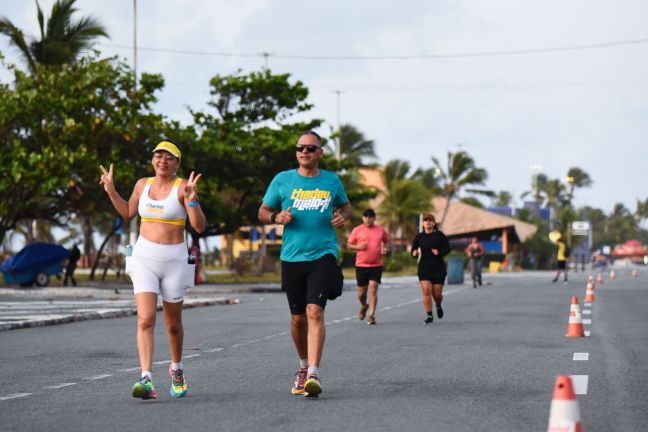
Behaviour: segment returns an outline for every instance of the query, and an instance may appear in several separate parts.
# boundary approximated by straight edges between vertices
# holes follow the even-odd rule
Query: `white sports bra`
[[[150,188],[154,178],[148,178],[144,189],[138,203],[138,211],[142,222],[157,222],[183,226],[185,225],[187,214],[186,209],[178,202],[178,189],[183,179],[177,178],[168,196],[162,200],[154,200],[149,197]]]

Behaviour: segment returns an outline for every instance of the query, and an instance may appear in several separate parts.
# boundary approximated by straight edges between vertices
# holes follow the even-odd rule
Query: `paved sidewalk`
[[[136,315],[136,310],[132,288],[128,285],[107,285],[95,286],[28,288],[0,287],[0,331],[60,324],[95,319],[104,319]],[[190,308],[202,306],[239,304],[239,299],[234,296],[225,295],[236,292],[226,287],[204,285],[190,289],[184,303],[184,308]],[[157,309],[162,310],[160,301]]]

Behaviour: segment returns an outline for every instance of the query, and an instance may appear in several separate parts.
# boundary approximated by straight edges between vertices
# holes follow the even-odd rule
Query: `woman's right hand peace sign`
[[[113,164],[110,164],[108,172],[101,164],[100,169],[102,173],[99,184],[103,184],[105,192],[111,192],[115,190],[113,180]]]

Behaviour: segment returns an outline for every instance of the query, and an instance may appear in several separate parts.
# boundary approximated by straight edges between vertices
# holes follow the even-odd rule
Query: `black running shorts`
[[[418,277],[419,281],[429,281],[435,285],[444,285],[446,276],[447,275],[445,266],[443,263],[440,265],[436,264],[436,265],[428,263],[421,261],[418,266]]]
[[[375,281],[381,284],[381,278],[383,269],[382,265],[377,267],[356,267],[356,275],[357,285],[361,287],[365,287],[369,285],[369,281]]]
[[[305,313],[307,304],[315,304],[325,308],[330,292],[339,284],[340,272],[337,260],[332,254],[327,254],[316,260],[312,261],[289,262],[285,261],[281,261],[282,271],[282,290],[286,292],[291,314],[301,314]]]

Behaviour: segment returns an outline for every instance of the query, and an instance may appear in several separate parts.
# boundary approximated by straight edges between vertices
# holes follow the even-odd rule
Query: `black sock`
[[[433,313],[432,311],[428,311],[427,314],[428,317],[433,317]]]

